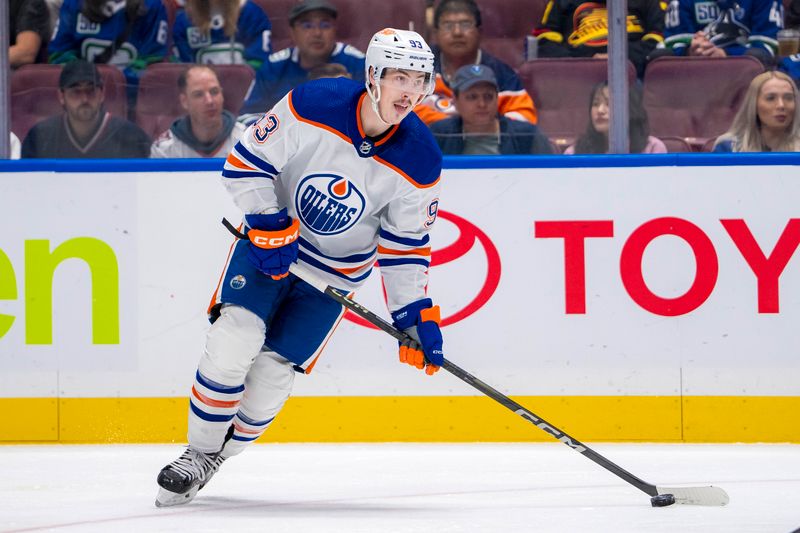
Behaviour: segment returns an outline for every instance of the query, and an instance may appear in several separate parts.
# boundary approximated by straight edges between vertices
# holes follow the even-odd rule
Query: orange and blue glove
[[[431,375],[438,371],[444,362],[442,333],[439,327],[440,319],[440,311],[439,306],[432,306],[432,299],[426,298],[412,303],[392,313],[393,325],[398,329],[406,333],[411,339],[400,343],[399,352],[400,361],[425,370],[426,374]]]
[[[245,215],[245,221],[250,229],[247,233],[250,243],[250,248],[246,257],[262,272],[270,276],[275,280],[279,280],[288,276],[288,271],[291,264],[296,261],[298,253],[299,221],[289,217],[286,207],[277,213],[271,214],[251,214]]]

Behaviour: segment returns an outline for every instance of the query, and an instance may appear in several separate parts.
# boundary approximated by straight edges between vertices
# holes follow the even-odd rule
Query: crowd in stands
[[[77,158],[174,157],[224,157],[248,126],[297,85],[322,78],[341,77],[365,80],[362,38],[381,28],[360,28],[370,19],[367,4],[343,0],[9,0],[10,34],[12,157]],[[444,154],[603,154],[609,151],[610,94],[605,74],[608,55],[608,14],[604,0],[410,0],[403,5],[409,11],[390,25],[421,31],[433,46],[436,78],[434,91],[414,109],[431,129]],[[627,0],[630,152],[704,151],[733,152],[800,151],[800,113],[797,84],[800,73],[800,33],[785,30],[800,27],[800,0]],[[715,91],[727,91],[731,109],[681,109],[684,103]],[[520,28],[518,18],[541,12],[524,25],[524,34],[484,41],[485,20],[493,20],[492,35],[503,32],[496,20]],[[701,70],[720,72],[708,78],[706,90],[680,87],[694,76],[681,76],[681,69],[696,61]],[[657,70],[673,67],[674,87],[665,91]],[[674,122],[659,120],[665,107],[674,106]],[[731,72],[741,77],[734,88]],[[674,102],[664,100],[663,93],[672,94]]]

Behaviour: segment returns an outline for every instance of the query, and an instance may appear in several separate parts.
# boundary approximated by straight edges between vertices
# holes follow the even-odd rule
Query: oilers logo
[[[354,226],[364,212],[366,204],[363,194],[349,181],[345,177],[334,174],[313,174],[301,179],[295,194],[295,205],[296,211],[306,227],[318,235],[334,235],[339,234]]]
[[[237,275],[231,279],[230,284],[231,288],[238,290],[243,288],[246,284],[246,278],[242,275]]]

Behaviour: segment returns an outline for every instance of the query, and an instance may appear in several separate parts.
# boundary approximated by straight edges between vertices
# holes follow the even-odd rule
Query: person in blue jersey
[[[141,72],[150,64],[163,60],[167,53],[168,26],[165,7],[160,0],[64,0],[54,34],[48,48],[49,63],[67,63],[78,58],[94,63],[108,63],[123,69],[129,86],[129,93],[134,94]]]
[[[303,0],[293,6],[288,15],[290,31],[294,46],[279,51],[271,55],[258,71],[240,112],[243,115],[259,114],[273,105],[292,89],[298,85],[308,80],[309,73],[316,68],[329,63],[337,63],[343,65],[354,80],[364,81],[364,54],[353,46],[336,41],[336,29],[337,9],[326,0]],[[246,117],[242,119],[248,122],[258,117]]]
[[[252,0],[185,0],[185,8],[177,13],[173,27],[174,56],[179,61],[187,63],[214,64],[248,64],[256,70],[267,60],[271,50],[271,21],[262,8]]]
[[[781,57],[777,68],[782,71],[788,74],[796,83],[800,82],[800,52],[783,57]],[[786,7],[785,20],[785,28],[800,29],[800,0],[791,0]]]
[[[709,57],[721,57],[741,55],[752,55],[768,66],[774,65],[777,49],[777,31],[783,27],[784,14],[782,0],[669,0],[665,18],[664,47],[654,51],[651,57],[667,55]]]
[[[758,75],[751,81],[746,94],[729,130],[715,141],[713,152],[800,152],[800,110],[798,88],[791,78],[781,71],[768,71]]]
[[[394,325],[415,340],[399,346],[400,360],[433,375],[444,362],[439,308],[426,295],[431,254],[430,233],[438,214],[442,155],[430,132],[411,109],[434,89],[433,54],[424,39],[416,32],[386,28],[373,36],[366,54],[364,83],[344,78],[328,78],[307,82],[292,90],[247,129],[226,160],[222,181],[244,215],[242,229],[248,237],[235,242],[208,310],[211,324],[195,375],[190,397],[188,448],[158,473],[157,507],[189,503],[228,458],[240,453],[272,424],[290,394],[296,373],[309,374],[345,311],[342,306],[288,271],[293,262],[347,294],[362,286],[377,261]]]

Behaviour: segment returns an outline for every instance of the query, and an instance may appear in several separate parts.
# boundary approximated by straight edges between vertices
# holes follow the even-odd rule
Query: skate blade
[[[186,504],[192,501],[196,495],[200,487],[195,486],[187,492],[180,494],[169,491],[163,488],[160,488],[155,502],[156,507],[168,507]]]

